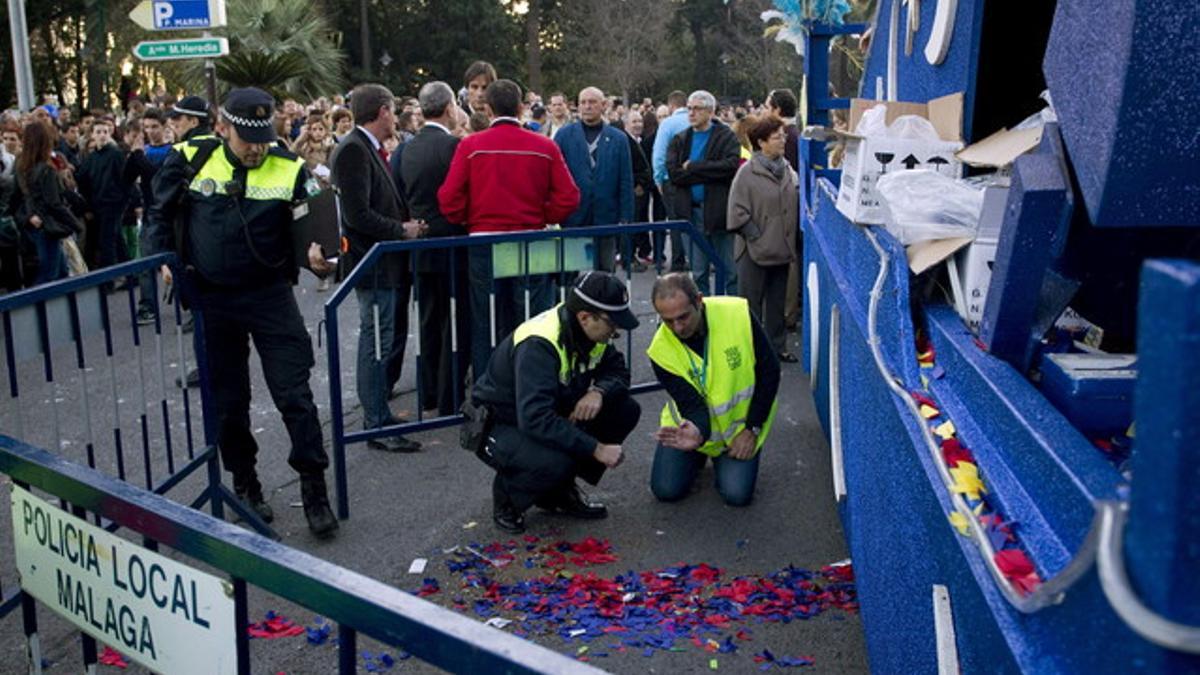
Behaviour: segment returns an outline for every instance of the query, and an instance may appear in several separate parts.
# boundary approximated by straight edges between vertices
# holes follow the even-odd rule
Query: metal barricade
[[[657,222],[404,241],[376,243],[325,304],[325,339],[328,351],[332,454],[337,517],[344,519],[350,516],[345,446],[390,436],[457,425],[461,422],[459,385],[466,377],[463,353],[471,341],[459,332],[464,325],[470,333],[484,329],[491,338],[486,340],[489,352],[519,323],[559,302],[577,273],[596,268],[596,253],[604,237],[619,240],[626,284],[632,287],[634,253],[631,239],[636,234],[680,230],[687,234],[689,260],[707,260],[712,269],[710,288],[700,289],[723,294],[730,273],[715,250],[686,220]],[[452,413],[425,418],[426,398],[421,385],[423,373],[432,364],[426,363],[418,329],[414,355],[404,361],[416,369],[416,420],[348,432],[342,382],[341,333],[338,311],[358,285],[371,281],[386,256],[406,252],[415,257],[437,251],[447,252],[451,369],[455,389]],[[463,294],[460,284],[487,284],[487,316],[461,321]],[[376,307],[368,318],[374,322],[375,344],[360,344],[371,356],[372,367],[383,370],[391,348],[379,341],[380,313]],[[498,291],[521,297],[522,316],[504,316],[497,303]],[[658,389],[656,381],[633,382],[633,394]],[[477,267],[471,274],[463,274],[461,250],[466,252]],[[632,333],[625,333],[625,356],[632,367]],[[545,284],[554,284],[557,300],[545,301]],[[485,255],[486,282],[478,273],[479,255]],[[486,355],[473,354],[471,360],[476,366],[486,362]],[[417,307],[418,319],[408,325],[417,327],[422,309]],[[396,308],[396,312],[411,312],[407,306]],[[655,271],[662,272],[662,261],[657,262]]]
[[[185,313],[177,299],[169,305],[157,302],[153,324],[138,325],[138,274],[148,275],[152,292],[158,293],[156,270],[175,259],[172,254],[160,254],[0,297],[0,338],[2,342],[0,430],[32,445],[54,448],[54,453],[163,496],[201,468],[206,469],[205,485],[191,503],[194,508],[208,504],[216,517],[223,517],[226,504],[245,512],[221,482],[217,452],[204,428],[202,407],[185,383],[194,363],[204,377],[203,338],[197,326],[196,343],[198,365],[184,335]],[[18,607],[17,594],[9,593],[0,604],[0,618]],[[261,521],[248,521],[264,529]]]
[[[452,672],[567,673],[584,675],[602,672],[537,644],[520,639],[410,594],[171,501],[153,493],[0,434],[0,472],[8,474],[19,488],[40,490],[61,500],[63,511],[81,518],[90,513],[97,521],[108,521],[144,537],[143,547],[155,552],[161,545],[228,576],[234,604],[232,634],[219,639],[234,641],[237,674],[251,673],[246,594],[251,586],[304,606],[337,623],[338,673],[356,673],[358,632],[407,651],[418,658]],[[36,600],[23,590],[17,598],[23,610],[23,628],[30,645],[29,673],[42,672]],[[94,672],[97,661],[96,638],[83,632],[81,639],[85,671]],[[215,665],[216,654],[188,654],[186,659]]]

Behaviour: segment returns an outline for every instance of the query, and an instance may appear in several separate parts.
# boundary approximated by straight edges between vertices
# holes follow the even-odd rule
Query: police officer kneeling
[[[623,356],[610,342],[618,335],[617,328],[631,330],[639,324],[630,310],[627,287],[614,276],[600,271],[583,274],[563,303],[523,323],[494,350],[485,373],[474,385],[473,403],[491,408],[495,425],[485,447],[483,458],[497,470],[493,483],[493,520],[499,529],[512,533],[524,532],[524,512],[534,504],[547,511],[585,519],[605,518],[608,510],[602,505],[586,503],[575,482],[577,476],[595,486],[607,468],[617,467],[623,459],[622,442],[637,425],[641,408],[629,395],[630,375]]]
[[[220,111],[219,130],[225,139],[193,138],[171,153],[154,179],[154,203],[149,212],[147,240],[153,253],[175,250],[184,271],[179,285],[184,299],[201,313],[218,444],[224,466],[232,472],[236,495],[267,523],[274,519],[255,472],[258,447],[250,428],[249,339],[253,339],[273,401],[281,413],[291,441],[290,465],[300,474],[303,508],[310,530],[319,537],[330,536],[339,526],[329,507],[324,474],[328,460],[308,378],[315,361],[311,342],[290,285],[297,280],[298,263],[293,242],[293,202],[307,197],[306,183],[309,179],[302,160],[275,145],[272,97],[259,89],[247,88],[230,91]],[[320,274],[331,270],[316,243],[308,248],[309,267]],[[171,283],[170,270],[163,268],[164,281]]]

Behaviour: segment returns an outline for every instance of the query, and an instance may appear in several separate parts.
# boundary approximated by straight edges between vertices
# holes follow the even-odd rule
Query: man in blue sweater
[[[579,121],[569,124],[556,134],[554,139],[561,150],[567,166],[580,192],[580,205],[564,224],[567,227],[583,227],[632,222],[634,207],[633,178],[629,144],[625,134],[605,123],[606,99],[602,91],[595,87],[587,87],[580,92],[578,101]],[[595,269],[612,272],[615,268],[615,237],[597,238],[595,252]]]

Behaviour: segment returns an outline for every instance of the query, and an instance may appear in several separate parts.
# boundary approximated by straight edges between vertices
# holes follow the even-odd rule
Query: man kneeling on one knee
[[[493,482],[494,522],[499,529],[513,533],[524,532],[524,512],[534,504],[546,511],[595,520],[608,515],[605,506],[586,502],[575,483],[576,476],[595,486],[607,468],[617,467],[623,459],[622,442],[637,425],[641,408],[629,395],[630,375],[623,356],[610,342],[618,337],[617,328],[632,330],[639,323],[630,311],[627,287],[614,276],[601,272],[586,272],[567,294],[565,302],[523,323],[497,346],[482,377],[474,384],[473,403],[490,407],[495,424],[482,454],[497,472]]]
[[[674,272],[656,280],[651,298],[662,321],[647,352],[656,376],[671,397],[662,411],[651,477],[651,490],[661,501],[676,501],[688,495],[696,476],[709,458],[713,460],[717,489],[726,503],[735,507],[749,504],[755,490],[760,454],[775,414],[781,370],[774,348],[743,297],[703,297],[690,275]]]

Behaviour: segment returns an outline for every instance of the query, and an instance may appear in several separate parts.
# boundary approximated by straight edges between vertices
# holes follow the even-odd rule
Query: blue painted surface
[[[1121,0],[1110,2],[1087,0],[1059,0],[1044,64],[1044,71],[1089,215],[1096,226],[1200,226],[1200,148],[1196,135],[1200,125],[1200,105],[1196,104],[1200,69],[1200,8],[1194,0]]]
[[[983,16],[984,0],[959,0],[955,17],[954,35],[945,59],[939,66],[933,66],[925,59],[923,51],[931,33],[937,2],[919,2],[921,15],[920,28],[915,35],[911,57],[904,54],[904,27],[910,3],[901,7],[898,40],[898,54],[897,101],[923,102],[960,91],[965,92],[963,118],[965,138],[971,138],[971,122],[975,99],[975,77],[978,66],[978,50]],[[885,94],[887,79],[889,21],[892,3],[902,0],[880,0],[877,26],[866,65],[861,94],[862,98],[875,98],[876,78],[882,78]]]
[[[1022,372],[1026,372],[1033,361],[1037,344],[1046,326],[1038,326],[1039,306],[1043,287],[1048,271],[1061,253],[1067,239],[1073,203],[1067,171],[1057,143],[1051,140],[1058,132],[1051,124],[1045,131],[1049,137],[1036,152],[1018,158],[1015,165],[987,298],[980,326],[980,337],[991,353],[1009,362]],[[1062,312],[1062,306],[1051,311],[1055,317]]]
[[[1175,621],[1200,626],[1200,469],[1200,264],[1182,261],[1150,261],[1143,270],[1141,292],[1139,376],[1135,407],[1138,424],[1132,459],[1134,474],[1126,546],[1130,574],[1148,605]]]
[[[1092,569],[1068,591],[1064,602],[1031,615],[1020,614],[1002,598],[973,543],[955,533],[946,520],[951,506],[932,459],[921,443],[917,424],[885,385],[870,354],[866,318],[868,296],[878,269],[878,258],[859,226],[849,223],[834,209],[836,191],[828,182],[820,182],[812,219],[805,222],[805,265],[816,263],[821,281],[819,306],[804,309],[820,313],[819,331],[828,332],[828,316],[834,304],[841,310],[839,379],[848,496],[842,513],[857,575],[870,663],[874,672],[933,672],[936,668],[931,597],[933,583],[949,587],[962,672],[1112,673],[1200,671],[1200,659],[1163,651],[1135,635],[1110,609]],[[997,509],[1018,522],[1020,538],[1043,578],[1057,574],[1081,545],[1091,521],[1093,500],[1115,498],[1122,478],[1094,447],[1019,373],[1007,363],[982,351],[949,306],[933,306],[919,311],[946,375],[931,382],[930,390],[959,429],[959,437],[974,452]],[[881,347],[890,368],[911,388],[919,379],[914,350],[915,331],[908,310],[908,278],[900,247],[880,229],[875,230],[896,264],[884,287],[879,320]],[[819,340],[816,401],[828,436],[828,340]]]

